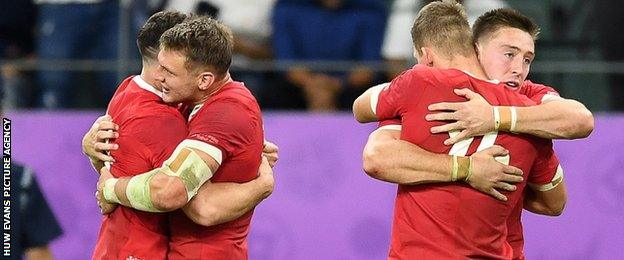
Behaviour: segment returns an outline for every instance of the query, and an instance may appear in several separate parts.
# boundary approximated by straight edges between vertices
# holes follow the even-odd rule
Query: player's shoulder
[[[417,64],[410,69],[404,72],[401,76],[414,80],[432,82],[444,82],[453,79],[460,78],[464,80],[468,79],[469,75],[460,70],[456,69],[444,69],[436,68],[424,65]]]
[[[205,105],[219,105],[225,103],[233,105],[240,105],[248,107],[260,108],[257,101],[249,89],[241,82],[233,81],[228,83],[217,93],[206,102]]]
[[[533,82],[529,80],[525,80],[522,85],[522,87],[526,92],[530,92],[544,90],[555,90],[552,87],[547,85]]]
[[[200,125],[210,124],[217,122],[235,125],[241,122],[261,122],[261,111],[259,105],[249,90],[241,82],[231,82],[224,86],[221,90],[211,97],[198,107],[196,106],[191,113],[189,124],[190,129]]]
[[[430,67],[418,64],[411,68],[404,71],[392,80],[391,85],[394,85],[395,88],[400,87],[415,86],[420,84],[412,84],[415,82],[427,81],[428,79],[432,78],[433,72],[434,69]]]
[[[157,96],[149,95],[152,93],[130,92],[122,99],[118,103],[114,104],[109,108],[109,112],[114,120],[120,120],[117,124],[122,124],[126,123],[139,126],[146,125],[156,125],[156,122],[167,122],[170,124],[186,124],[186,120],[177,107],[172,106],[165,103]]]
[[[435,73],[437,69],[427,66],[419,64],[416,64],[416,65],[400,74],[399,77],[417,79],[430,77]]]
[[[516,90],[510,88],[503,84],[501,84],[501,86],[497,89],[505,96],[508,101],[507,104],[501,104],[504,105],[525,106],[529,106],[536,105],[536,102],[532,100],[526,95]]]
[[[118,100],[127,92],[131,82],[134,76],[129,76],[120,83],[119,84],[116,89],[111,99],[111,103],[116,100]]]
[[[520,91],[520,93],[526,95],[530,97],[534,96],[538,96],[540,97],[544,95],[548,95],[559,96],[559,94],[557,90],[550,86],[543,84],[535,83],[529,80],[526,80],[522,85]]]
[[[133,83],[133,80],[136,75],[131,75],[126,78],[119,84],[118,89],[119,90],[123,91],[124,90],[132,83]]]
[[[159,100],[161,99],[159,95],[157,90],[153,87],[140,78],[140,76],[134,75],[125,79],[118,87],[116,91],[113,96],[113,100],[115,100],[118,102],[126,102],[130,103],[137,99],[142,99]]]
[[[215,97],[220,98],[253,98],[252,94],[243,82],[233,81],[226,83],[222,89],[215,95]]]

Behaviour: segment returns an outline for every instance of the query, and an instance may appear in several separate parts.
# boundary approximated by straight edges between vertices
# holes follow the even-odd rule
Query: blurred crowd
[[[105,107],[120,80],[127,75],[138,73],[138,66],[130,66],[120,74],[118,59],[139,60],[134,42],[137,30],[151,14],[160,10],[177,10],[187,13],[207,14],[218,18],[231,28],[235,35],[235,66],[230,70],[235,80],[244,82],[257,98],[264,109],[306,109],[312,111],[332,111],[350,108],[352,101],[368,87],[390,80],[403,70],[414,64],[409,29],[419,9],[431,1],[423,0],[0,0],[0,43],[1,85],[7,96],[6,109],[100,109]],[[624,9],[623,1],[601,0],[584,5],[549,8],[548,16],[555,20],[550,24],[546,44],[567,39],[557,34],[570,29],[574,16],[582,12],[591,18],[591,44],[597,44],[601,59],[612,61],[624,61],[622,46],[624,36],[611,34],[613,28],[621,28],[624,22],[616,13]],[[463,0],[471,23],[480,15],[489,10],[502,7],[516,7],[532,1]],[[622,74],[612,74],[607,76],[606,102],[611,105],[598,108],[624,110],[624,90]],[[95,67],[89,70],[76,62],[64,67],[53,61],[79,61],[94,60],[106,62],[87,65]],[[13,60],[39,61],[40,67],[25,69],[9,62]],[[581,49],[587,42],[574,43]]]

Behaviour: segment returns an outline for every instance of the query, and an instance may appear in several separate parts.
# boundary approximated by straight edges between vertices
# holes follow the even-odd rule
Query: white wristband
[[[515,132],[516,123],[517,119],[517,116],[516,107],[512,106],[510,107],[511,115],[511,119],[510,132]]]
[[[494,130],[497,132],[500,126],[500,113],[497,106],[493,106],[494,120]]]
[[[115,178],[111,178],[106,180],[104,185],[103,192],[104,198],[108,201],[112,203],[114,203],[121,204],[121,203],[115,191],[115,186],[119,179]]]

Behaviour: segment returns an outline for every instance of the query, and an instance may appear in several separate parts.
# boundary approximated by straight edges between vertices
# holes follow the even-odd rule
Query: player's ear
[[[428,66],[433,67],[434,59],[434,54],[431,48],[425,47],[421,47],[420,50],[420,58],[422,58],[418,61],[420,65],[421,64]]]
[[[475,52],[477,56],[477,57],[480,61],[480,55],[482,50],[482,46],[477,42],[475,42],[474,45]]]
[[[415,59],[417,63],[417,64],[426,65],[426,64],[424,61],[424,51],[423,53],[424,48],[417,49],[416,47],[413,47],[413,56]]]
[[[207,71],[199,74],[198,83],[199,89],[203,91],[204,90],[206,90],[214,83],[215,79],[215,75],[211,72]]]

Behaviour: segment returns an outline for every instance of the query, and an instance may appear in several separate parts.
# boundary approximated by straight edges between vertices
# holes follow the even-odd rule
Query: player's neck
[[[158,90],[158,91],[162,91],[162,87],[160,84],[156,84],[157,80],[153,77],[158,67],[145,62],[143,62],[143,64],[141,72],[140,77],[151,86]]]
[[[226,72],[226,75],[221,79],[213,83],[206,91],[203,91],[199,94],[201,94],[201,98],[197,101],[193,103],[194,106],[197,105],[204,103],[206,101],[213,95],[221,89],[227,84],[231,82],[232,80],[231,76],[230,76],[229,72]]]
[[[453,59],[448,61],[447,68],[453,68],[465,71],[477,78],[487,80],[489,79],[482,68],[476,57],[472,55],[467,57],[458,55]]]

